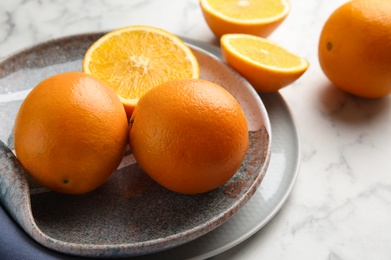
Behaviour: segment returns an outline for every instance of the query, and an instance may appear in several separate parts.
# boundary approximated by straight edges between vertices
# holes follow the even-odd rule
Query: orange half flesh
[[[226,34],[221,39],[221,47],[224,60],[232,67],[245,77],[253,86],[257,90],[261,92],[273,92],[292,83],[300,77],[309,67],[309,63],[306,59],[302,58],[271,41],[260,37],[242,34]]]
[[[104,82],[113,88],[123,103],[129,118],[140,97],[154,87],[170,80],[185,78],[198,78],[200,73],[198,61],[189,47],[178,37],[168,32],[158,28],[147,26],[130,26],[124,28],[118,29],[108,33],[95,42],[86,52],[82,65],[83,71],[96,77]]]

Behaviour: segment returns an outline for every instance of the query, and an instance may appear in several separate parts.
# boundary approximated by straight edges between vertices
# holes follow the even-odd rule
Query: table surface
[[[391,164],[385,155],[391,154],[391,97],[374,100],[361,99],[342,92],[330,83],[321,70],[317,56],[318,39],[323,25],[331,12],[347,0],[310,1],[290,0],[291,11],[288,17],[269,38],[289,50],[309,60],[311,65],[307,72],[293,84],[279,91],[291,110],[299,132],[301,147],[301,163],[298,177],[289,199],[279,213],[262,229],[243,243],[213,258],[217,260],[228,259],[324,259],[340,260],[351,259],[391,259]],[[0,59],[23,48],[52,39],[75,34],[110,30],[134,24],[150,25],[162,28],[178,35],[214,44],[219,44],[205,22],[197,0],[114,0],[110,1],[76,0],[63,1],[39,0],[0,0]]]

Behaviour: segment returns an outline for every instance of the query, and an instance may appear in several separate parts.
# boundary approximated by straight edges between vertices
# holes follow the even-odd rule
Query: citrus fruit
[[[240,166],[249,147],[248,127],[245,116],[237,100],[224,88],[212,82],[200,79],[182,79],[168,82],[154,88],[144,95],[138,103],[131,118],[130,141],[131,149],[138,164],[146,173],[158,183],[172,191],[187,194],[198,194],[212,190],[222,185],[232,177]]]
[[[199,65],[197,60],[190,48],[178,37],[164,30],[149,26],[130,26],[112,31],[106,34],[90,46],[85,55],[82,66],[83,71],[96,77],[105,82],[115,90],[125,107],[128,116],[130,116],[138,100],[149,90],[155,86],[170,80],[184,78],[199,78]]]
[[[220,39],[223,58],[226,62],[248,80],[258,92],[273,92],[292,83],[296,80],[308,69],[309,65],[308,61],[290,52],[272,41],[260,37],[244,34],[227,34]]]
[[[350,1],[336,9],[327,20],[324,25],[319,39],[318,52],[319,61],[322,69],[327,77],[338,87],[345,91],[358,96],[366,98],[377,98],[385,96],[391,92],[391,1],[385,0],[357,0]]]
[[[220,38],[222,35],[230,33],[237,33],[250,34],[258,36],[267,37],[279,26],[289,13],[290,9],[290,3],[286,0],[200,0],[200,4],[203,15],[207,24],[217,38]]]
[[[125,111],[122,104],[114,91],[102,82],[82,72],[68,72],[55,75],[44,80],[31,91],[22,103],[16,118],[14,128],[14,145],[17,157],[32,178],[44,186],[54,191],[71,194],[81,194],[94,190],[105,182],[117,168],[123,157],[128,136],[129,129]]]

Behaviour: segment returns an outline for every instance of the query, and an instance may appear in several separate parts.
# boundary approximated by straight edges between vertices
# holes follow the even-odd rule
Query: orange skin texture
[[[377,98],[388,95],[391,91],[391,2],[384,0],[375,0],[371,1],[361,0],[355,0],[342,5],[331,14],[324,26],[319,39],[318,54],[320,64],[326,76],[338,87],[345,91],[358,96],[366,98]]]
[[[30,93],[23,102],[17,114],[14,130],[14,140],[17,157],[33,179],[51,190],[63,193],[80,194],[94,190],[106,182],[118,166],[122,159],[127,141],[128,125],[125,111],[115,92],[102,82],[84,73],[78,72],[69,72],[53,76],[39,83]]]
[[[145,94],[139,101],[133,113],[131,121],[131,128],[129,136],[131,149],[138,164],[150,177],[163,186],[175,192],[187,194],[197,194],[210,191],[222,185],[234,175],[240,166],[249,147],[248,127],[245,116],[239,104],[233,96],[223,88],[209,81],[198,79],[183,79],[165,83],[156,87]]]

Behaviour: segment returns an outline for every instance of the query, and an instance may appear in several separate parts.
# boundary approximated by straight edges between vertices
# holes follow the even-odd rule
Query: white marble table
[[[391,151],[391,98],[387,97],[377,100],[366,100],[350,96],[335,88],[322,73],[317,58],[317,44],[322,25],[333,10],[348,0],[309,1],[291,0],[292,9],[287,19],[270,38],[290,50],[308,59],[312,66],[298,81],[280,92],[290,107],[299,131],[302,152],[300,170],[296,183],[288,200],[279,213],[262,229],[243,243],[213,258],[217,260],[224,259],[310,259],[339,260],[362,259],[391,259],[391,165],[389,158]],[[78,0],[59,1],[53,0],[0,0],[0,58],[37,43],[63,36],[96,31],[105,31],[133,24],[140,24],[157,26],[179,35],[215,44],[216,40],[205,23],[197,0],[114,0],[110,1]]]

